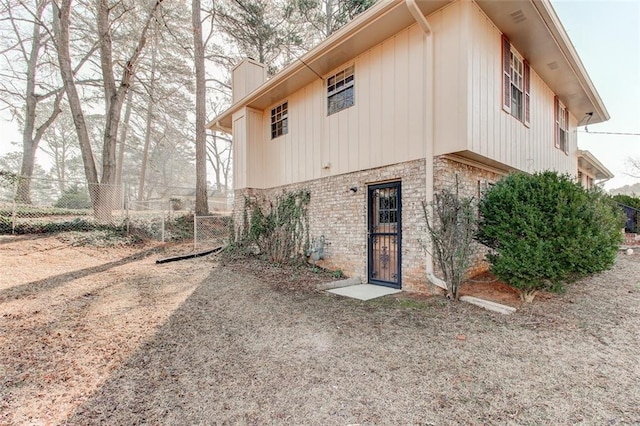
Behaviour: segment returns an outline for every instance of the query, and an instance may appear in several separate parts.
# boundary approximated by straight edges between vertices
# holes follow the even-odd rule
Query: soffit
[[[584,171],[593,176],[597,180],[606,179],[610,179],[614,177],[613,173],[606,168],[591,152],[584,150],[578,150],[578,167],[579,171]]]
[[[280,72],[256,90],[237,102],[206,126],[211,127],[219,126],[231,128],[231,115],[240,108],[246,106],[263,110],[316,80],[338,67],[391,37],[416,22],[407,8],[404,0],[388,0],[379,2]],[[423,14],[429,15],[453,0],[418,0],[417,3]]]
[[[593,115],[589,122],[596,123],[608,120],[609,115],[564,29],[548,0],[515,0],[511,1],[475,0],[483,11],[508,38],[514,47],[525,57],[532,67],[579,121],[586,119],[586,114],[592,111]]]

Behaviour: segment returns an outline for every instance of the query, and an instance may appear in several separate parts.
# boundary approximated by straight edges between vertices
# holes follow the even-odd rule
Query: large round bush
[[[564,282],[611,268],[622,238],[621,229],[623,225],[619,214],[607,196],[597,189],[586,190],[567,175],[560,175],[555,172],[543,172],[532,175],[521,173],[511,174],[498,182],[484,194],[479,204],[480,218],[476,239],[491,249],[488,258],[493,273],[500,279],[519,289],[523,298],[530,300],[537,290],[562,291]]]
[[[54,206],[59,208],[78,209],[90,209],[92,205],[89,194],[86,190],[81,189],[77,186],[73,186],[68,188],[56,202]]]

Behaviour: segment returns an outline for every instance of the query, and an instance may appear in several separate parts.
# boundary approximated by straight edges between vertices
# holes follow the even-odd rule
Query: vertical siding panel
[[[318,80],[312,85],[313,97],[313,106],[312,108],[313,116],[304,118],[311,120],[311,124],[313,136],[311,138],[313,146],[313,177],[317,178],[321,177],[323,164],[325,156],[326,144],[327,143],[325,126],[324,125],[325,99],[324,95],[325,91],[324,81]]]
[[[293,118],[291,109],[289,112],[289,122],[294,128],[290,129],[288,134],[281,137],[290,156],[290,164],[288,166],[291,178],[294,181],[298,179],[298,174],[299,162],[297,156],[297,148],[292,141],[292,135],[295,134],[299,134],[300,130],[299,124],[297,118],[301,112],[300,107],[302,106],[297,102],[298,94],[292,94],[288,98],[289,107],[295,106],[293,108],[297,109],[295,116]],[[293,131],[295,128],[295,133]]]
[[[467,148],[467,140],[466,135],[468,123],[462,121],[465,116],[462,112],[468,105],[468,100],[464,95],[461,89],[462,84],[468,84],[462,79],[467,77],[467,71],[462,69],[464,65],[460,34],[461,22],[461,9],[460,2],[456,2],[437,13],[429,17],[435,35],[434,40],[435,94],[434,122],[435,130],[435,155],[459,151]]]
[[[382,63],[381,84],[382,88],[381,107],[380,111],[382,115],[378,117],[374,117],[375,121],[380,122],[382,127],[382,137],[380,143],[377,148],[382,153],[382,159],[394,159],[394,139],[396,128],[394,125],[396,118],[395,106],[393,101],[395,94],[395,46],[394,39],[386,40],[382,45],[382,51],[383,59]]]
[[[233,119],[233,141],[234,147],[233,170],[233,180],[234,188],[242,188],[246,187],[245,174],[246,166],[245,147],[246,141],[244,133],[244,117]]]
[[[347,112],[348,123],[346,136],[347,136],[345,143],[348,147],[348,161],[345,172],[360,169],[359,164],[360,150],[362,149],[361,144],[362,142],[359,137],[359,130],[361,126],[359,124],[359,105],[354,108],[350,108]],[[358,104],[359,102],[359,92],[356,88],[355,93],[356,98],[354,103]]]
[[[488,155],[487,147],[481,143],[480,133],[481,104],[481,86],[486,86],[486,75],[483,74],[480,65],[480,52],[485,41],[480,37],[482,28],[482,23],[478,18],[476,9],[472,7],[472,13],[471,26],[468,31],[470,35],[470,42],[467,47],[470,60],[469,62],[468,71],[471,74],[469,79],[471,87],[468,88],[470,99],[470,115],[469,120],[470,130],[469,134],[471,139],[468,143],[474,151],[486,156]]]
[[[382,46],[378,45],[371,50],[370,84],[369,88],[370,94],[370,104],[369,125],[371,129],[369,148],[370,164],[372,167],[382,163],[382,143],[383,138],[382,133],[383,100],[382,95],[383,86],[382,55]]]
[[[394,45],[394,51],[395,55],[393,63],[394,67],[393,76],[393,80],[396,82],[393,95],[394,95],[390,102],[394,107],[395,120],[389,124],[395,128],[393,139],[386,142],[394,146],[392,157],[394,162],[400,162],[409,157],[408,110],[409,100],[411,97],[409,93],[409,54],[408,56],[409,45],[408,30],[404,30],[395,36]]]
[[[425,70],[425,48],[424,35],[421,29],[417,25],[413,25],[409,33],[409,69],[408,118],[408,151],[422,158],[426,155],[426,143],[424,131],[424,123],[427,118],[425,110],[425,88],[426,80],[431,77],[429,75],[430,64]]]
[[[371,68],[372,64],[371,57],[371,50],[363,54],[356,65],[356,100],[358,104],[357,109],[358,113],[356,126],[358,126],[358,154],[356,166],[354,166],[356,170],[363,170],[369,168],[371,164],[369,152],[371,148],[370,132],[371,124],[371,89],[372,85],[371,78]]]
[[[338,142],[337,151],[338,154],[336,164],[338,167],[332,173],[344,173],[348,171],[349,151],[351,150],[348,131],[349,128],[350,114],[353,110],[353,107],[346,110],[343,110],[335,114],[337,117],[336,126],[338,131],[336,138]]]
[[[489,102],[490,94],[493,89],[493,80],[489,65],[491,54],[491,34],[486,25],[482,24],[478,30],[479,37],[482,42],[480,48],[480,59],[479,70],[481,76],[486,76],[484,84],[480,84],[480,97],[478,104],[480,107],[480,127],[478,134],[481,146],[485,147],[488,156],[495,156],[495,146],[490,143],[488,136],[490,124],[490,114],[491,110]]]

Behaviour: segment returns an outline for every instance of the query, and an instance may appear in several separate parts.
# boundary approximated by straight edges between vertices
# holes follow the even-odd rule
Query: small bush
[[[92,204],[88,192],[82,190],[75,185],[65,190],[65,191],[62,195],[56,202],[54,206],[58,208],[77,209],[88,209],[92,208]]]
[[[485,193],[479,204],[481,217],[476,239],[492,250],[488,257],[492,271],[497,277],[520,290],[522,299],[531,299],[537,290],[562,291],[564,282],[611,268],[613,264],[622,237],[621,233],[622,221],[610,198],[597,189],[587,191],[566,175],[559,175],[555,172],[544,172],[533,175],[518,173],[507,176]]]
[[[459,292],[468,268],[471,264],[472,244],[477,222],[474,212],[474,198],[459,196],[459,184],[456,176],[456,183],[455,192],[445,189],[435,193],[433,201],[430,206],[423,202],[423,211],[428,233],[430,238],[430,244],[425,244],[423,248],[434,257],[444,276],[444,280],[447,286],[447,296],[454,300],[459,300]]]

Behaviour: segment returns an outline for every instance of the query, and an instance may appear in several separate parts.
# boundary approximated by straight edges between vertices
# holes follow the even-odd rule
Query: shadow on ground
[[[640,368],[629,347],[640,326],[621,317],[600,331],[608,335],[606,345],[594,338],[592,328],[580,326],[581,321],[590,321],[584,294],[564,296],[546,306],[552,312],[540,313],[535,307],[508,318],[464,304],[453,304],[438,298],[409,303],[395,297],[363,302],[312,291],[287,291],[268,284],[253,275],[235,273],[231,267],[217,267],[157,332],[69,419],[68,424],[352,424],[517,424],[626,423],[640,422],[638,411]],[[629,282],[624,281],[614,293],[619,311],[631,315],[639,297],[621,303]],[[589,284],[596,292],[599,282]]]

